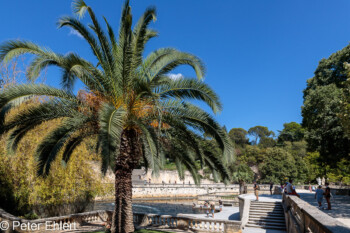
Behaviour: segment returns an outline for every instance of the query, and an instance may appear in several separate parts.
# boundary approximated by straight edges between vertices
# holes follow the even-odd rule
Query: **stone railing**
[[[55,217],[44,218],[32,220],[25,219],[14,216],[8,213],[2,209],[0,209],[0,222],[6,222],[4,232],[23,232],[34,231],[41,232],[45,230],[65,230],[69,229],[73,230],[77,228],[84,223],[99,222],[104,222],[108,220],[108,216],[109,214],[105,211],[101,210],[68,215]],[[20,227],[26,225],[28,226],[22,229]]]
[[[287,233],[302,233],[306,232],[313,233],[346,233],[350,232],[350,228],[349,228],[342,223],[335,219],[324,213],[314,206],[313,206],[297,197],[283,194],[283,207],[285,211],[285,217],[287,229]]]
[[[234,233],[239,231],[241,227],[241,222],[239,221],[220,220],[216,219],[199,218],[195,218],[184,215],[179,215],[175,216],[167,215],[145,214],[142,214],[134,213],[134,223],[136,227],[141,227],[154,226],[159,227],[159,226],[168,228],[173,229],[190,230],[198,232],[215,232]]]
[[[241,227],[241,221],[235,221],[212,219],[189,217],[191,216],[181,215],[174,216],[168,215],[144,214],[138,213],[134,213],[133,217],[135,228],[142,227],[153,226],[173,229],[194,230],[198,232],[202,231],[209,232],[213,232],[234,233],[239,231]],[[18,225],[23,224],[34,226],[32,225],[42,226],[42,228],[31,230],[33,232],[42,232],[42,230],[57,230],[57,227],[62,226],[66,226],[68,230],[77,230],[83,223],[110,222],[112,218],[112,211],[95,211],[56,217],[46,218],[34,220],[29,220],[16,217],[0,209],[0,222],[5,221],[9,224],[9,226],[5,233],[14,232],[27,232],[28,230],[22,230]],[[48,221],[51,225],[49,227],[45,226]]]

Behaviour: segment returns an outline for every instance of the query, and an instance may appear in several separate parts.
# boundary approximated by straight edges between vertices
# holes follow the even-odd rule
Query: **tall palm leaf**
[[[125,2],[122,12],[119,33],[115,33],[106,19],[104,19],[107,32],[103,30],[91,8],[82,0],[73,1],[73,9],[81,18],[86,11],[93,23],[87,27],[74,17],[64,16],[58,21],[59,27],[68,27],[80,33],[88,44],[97,60],[96,65],[73,53],[65,55],[55,53],[48,49],[27,41],[7,41],[0,46],[0,61],[6,62],[23,54],[32,54],[34,57],[27,70],[27,77],[34,81],[47,66],[55,66],[62,70],[61,82],[63,90],[40,84],[25,84],[12,87],[0,92],[0,113],[4,119],[11,108],[18,105],[13,103],[35,96],[47,96],[47,100],[22,112],[12,119],[1,120],[1,134],[11,131],[7,145],[10,151],[15,151],[18,144],[28,131],[46,121],[61,118],[61,124],[46,136],[37,148],[36,153],[38,160],[38,175],[45,176],[50,172],[50,167],[59,152],[63,150],[63,158],[67,163],[75,148],[87,137],[97,135],[97,150],[101,153],[102,163],[101,169],[104,174],[109,168],[113,169],[115,176],[115,208],[112,227],[112,232],[133,232],[132,199],[132,188],[131,177],[133,169],[143,160],[146,166],[156,172],[160,169],[165,155],[174,158],[181,178],[185,168],[190,171],[197,183],[199,183],[196,160],[209,167],[224,180],[229,177],[225,165],[233,154],[228,136],[211,115],[187,101],[196,100],[204,101],[215,113],[222,109],[219,99],[213,90],[202,81],[205,71],[203,63],[196,56],[170,48],[156,50],[144,58],[145,44],[152,38],[158,33],[148,27],[152,20],[155,20],[156,12],[154,8],[148,8],[133,29],[131,10],[129,0]],[[190,65],[196,73],[197,79],[185,78],[174,80],[169,77],[169,72],[181,65]],[[201,148],[202,133],[216,140],[222,151],[221,158]],[[71,91],[76,80],[82,81],[86,88],[91,101],[75,95]]]

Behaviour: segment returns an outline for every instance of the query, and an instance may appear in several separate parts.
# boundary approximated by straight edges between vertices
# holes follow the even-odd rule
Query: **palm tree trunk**
[[[132,205],[132,172],[136,165],[137,165],[142,154],[142,149],[139,136],[136,130],[124,130],[122,134],[119,156],[116,158],[115,175],[115,209],[114,209],[111,232],[114,233],[127,233],[134,232],[133,218]]]

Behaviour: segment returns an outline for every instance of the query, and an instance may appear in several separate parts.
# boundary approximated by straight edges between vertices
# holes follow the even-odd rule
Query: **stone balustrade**
[[[198,232],[218,232],[233,233],[239,231],[241,226],[241,222],[239,221],[220,220],[216,219],[198,218],[191,217],[183,215],[172,216],[170,215],[143,214],[142,214],[134,213],[134,223],[136,227],[142,227],[151,226],[171,228],[175,229],[190,230]]]
[[[295,196],[287,195],[283,194],[283,207],[285,211],[285,217],[287,229],[288,233],[302,233],[306,232],[315,233],[346,233],[350,232],[350,228],[349,228],[339,221],[335,219],[323,212],[318,209],[317,207],[313,206],[306,202]]]
[[[76,228],[80,226],[80,225],[84,223],[99,222],[104,222],[108,220],[108,216],[109,214],[105,211],[94,211],[81,213],[62,216],[53,217],[30,220],[17,217],[10,214],[0,208],[0,222],[6,221],[9,224],[6,232],[18,232],[26,232],[29,230],[21,230],[21,225],[34,226],[38,226],[38,230],[30,230],[34,232],[36,231],[41,232],[43,229],[48,230],[53,230],[64,226]]]
[[[170,216],[172,215],[164,215],[148,214],[134,213],[133,218],[135,227],[140,227],[153,226],[173,229],[194,230],[197,232],[212,232],[235,233],[241,228],[241,222],[237,221],[221,220],[215,219],[197,218],[184,215]],[[7,221],[10,225],[6,233],[13,232],[13,223],[16,222],[27,224],[35,224],[39,225],[48,222],[52,222],[58,225],[74,225],[74,229],[79,229],[79,226],[85,223],[110,222],[112,218],[112,211],[95,211],[56,217],[46,218],[34,220],[29,220],[16,217],[0,209],[0,221]],[[15,232],[26,232],[19,228],[15,228]],[[46,228],[46,230],[53,230],[54,226]],[[34,230],[30,232],[40,232],[40,230]]]

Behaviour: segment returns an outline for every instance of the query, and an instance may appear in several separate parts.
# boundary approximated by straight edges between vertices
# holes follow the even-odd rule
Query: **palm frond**
[[[10,87],[1,92],[0,93],[0,109],[1,109],[7,104],[11,101],[24,97],[33,96],[40,96],[57,97],[63,99],[69,100],[74,102],[78,102],[78,101],[74,95],[63,90],[52,87],[42,84],[36,85],[38,84],[25,84],[21,85],[18,85]]]
[[[38,159],[37,172],[38,176],[48,176],[52,162],[57,158],[58,152],[62,149],[74,132],[83,128],[86,123],[90,120],[88,117],[78,117],[76,118],[69,118],[61,123],[58,127],[48,134],[41,142],[38,146],[35,153]]]
[[[125,120],[126,114],[125,110],[121,108],[116,109],[113,105],[109,104],[105,104],[101,110],[99,115],[99,119],[100,131],[98,136],[99,146],[101,150],[102,160],[102,164],[101,171],[105,174],[108,168],[112,168],[114,171],[114,161],[117,155],[119,145],[118,143],[120,140]]]
[[[77,15],[78,15],[79,18],[82,18],[84,15],[87,9],[87,7],[86,3],[82,0],[75,0],[72,2],[72,6],[73,12]]]
[[[183,100],[188,99],[193,99],[200,100],[204,102],[210,106],[214,113],[222,110],[222,106],[220,102],[219,98],[216,94],[208,85],[203,82],[194,79],[190,79],[184,78],[176,80],[172,80],[169,78],[168,82],[163,82],[163,84],[155,88],[155,93],[159,94],[160,98],[176,97]]]

